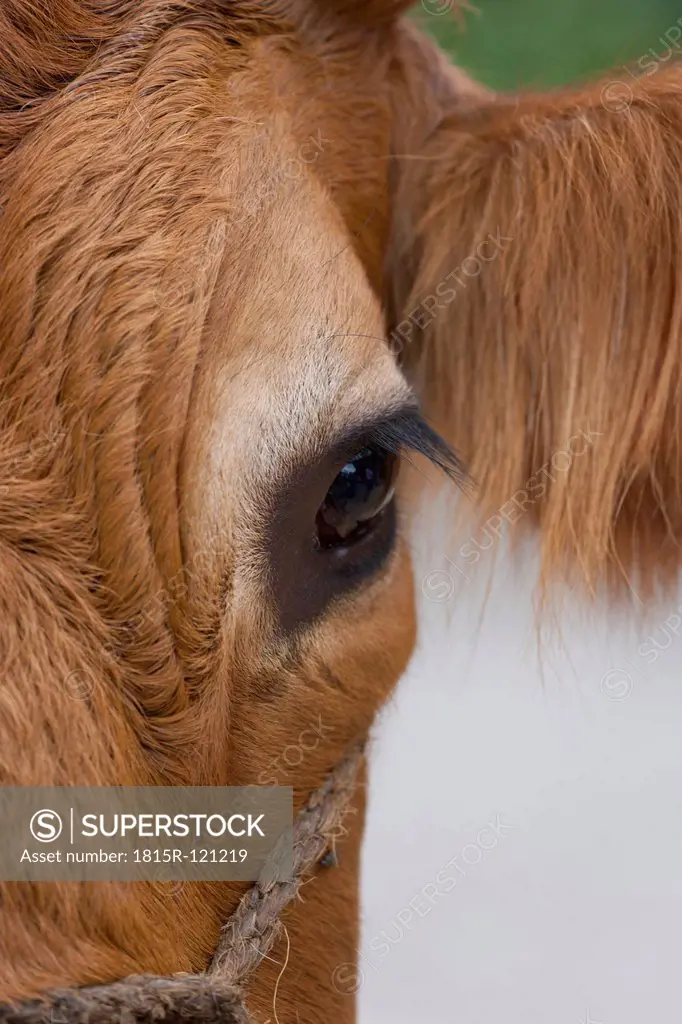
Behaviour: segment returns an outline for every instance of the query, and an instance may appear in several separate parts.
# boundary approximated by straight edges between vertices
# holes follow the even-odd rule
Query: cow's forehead
[[[254,477],[273,486],[300,461],[321,456],[339,434],[406,397],[409,392],[386,343],[381,310],[335,206],[313,175],[301,167],[293,178],[276,170],[288,165],[292,144],[262,150],[263,181],[272,178],[272,190],[255,212],[238,224],[228,221],[221,260],[207,317],[192,393],[182,479],[189,521],[216,525],[243,502]]]

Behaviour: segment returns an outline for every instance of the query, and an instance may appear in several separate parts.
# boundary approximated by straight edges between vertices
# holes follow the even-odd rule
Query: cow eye
[[[368,535],[378,526],[394,497],[398,463],[396,456],[378,446],[368,445],[357,452],[353,458],[345,464],[332,483],[316,515],[316,537],[319,548],[325,550],[350,547]]]

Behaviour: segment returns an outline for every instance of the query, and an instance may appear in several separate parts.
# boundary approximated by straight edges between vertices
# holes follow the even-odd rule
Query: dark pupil
[[[393,495],[396,460],[395,456],[377,447],[365,447],[349,462],[345,465],[332,484],[317,515],[317,535],[320,546],[325,549],[354,543],[370,531],[380,514],[389,503]]]

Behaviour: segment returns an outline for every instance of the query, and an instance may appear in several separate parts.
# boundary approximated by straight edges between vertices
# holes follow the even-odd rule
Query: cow
[[[452,480],[466,492],[457,506],[495,536],[537,531],[542,552],[541,587],[579,585],[587,600],[651,596],[676,575],[682,535],[680,337],[682,78],[674,66],[628,80],[627,104],[610,102],[603,83],[548,94],[494,95],[451,64],[407,16],[404,0],[4,0],[0,12],[0,652],[0,783],[8,785],[292,785],[297,812],[366,735],[410,658],[415,640],[415,599],[407,532],[420,497]],[[172,976],[204,972],[246,887],[240,882],[169,885],[150,882],[0,884],[0,1003],[32,999],[53,988],[102,985],[132,975]],[[281,920],[286,932],[249,981],[248,1004],[253,1020],[354,1021],[355,995],[337,969],[356,960],[359,920],[359,862],[365,801],[364,771],[331,866],[319,865]]]

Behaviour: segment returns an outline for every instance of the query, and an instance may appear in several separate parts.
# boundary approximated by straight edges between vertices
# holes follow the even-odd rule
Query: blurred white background
[[[682,626],[676,623],[682,593],[650,612],[644,623],[573,608],[558,615],[561,637],[545,635],[539,649],[533,600],[535,567],[532,555],[519,567],[499,549],[487,552],[464,580],[450,565],[461,543],[429,523],[420,533],[433,539],[416,557],[417,588],[427,574],[442,571],[442,587],[431,576],[420,597],[421,646],[391,705],[384,712],[376,732],[363,877],[364,924],[359,976],[360,1024],[649,1024],[682,1020],[679,961],[682,944]]]
[[[417,559],[416,582],[428,581],[421,603],[421,648],[377,730],[364,861],[364,929],[360,965],[360,1024],[645,1024],[682,1022],[682,995],[678,962],[682,948],[682,623],[682,593],[650,612],[645,623],[574,607],[557,616],[561,637],[547,629],[539,652],[532,598],[535,580],[534,556],[515,566],[498,544],[463,579],[450,563],[465,538],[450,540],[428,522],[419,533],[434,538]],[[603,73],[611,66],[616,84],[647,61],[662,67],[682,52],[677,36],[682,10],[673,0],[476,0],[463,32],[457,19],[438,16],[453,4],[423,0],[421,22],[470,73],[494,88],[551,87]],[[488,825],[499,820],[495,846]]]

